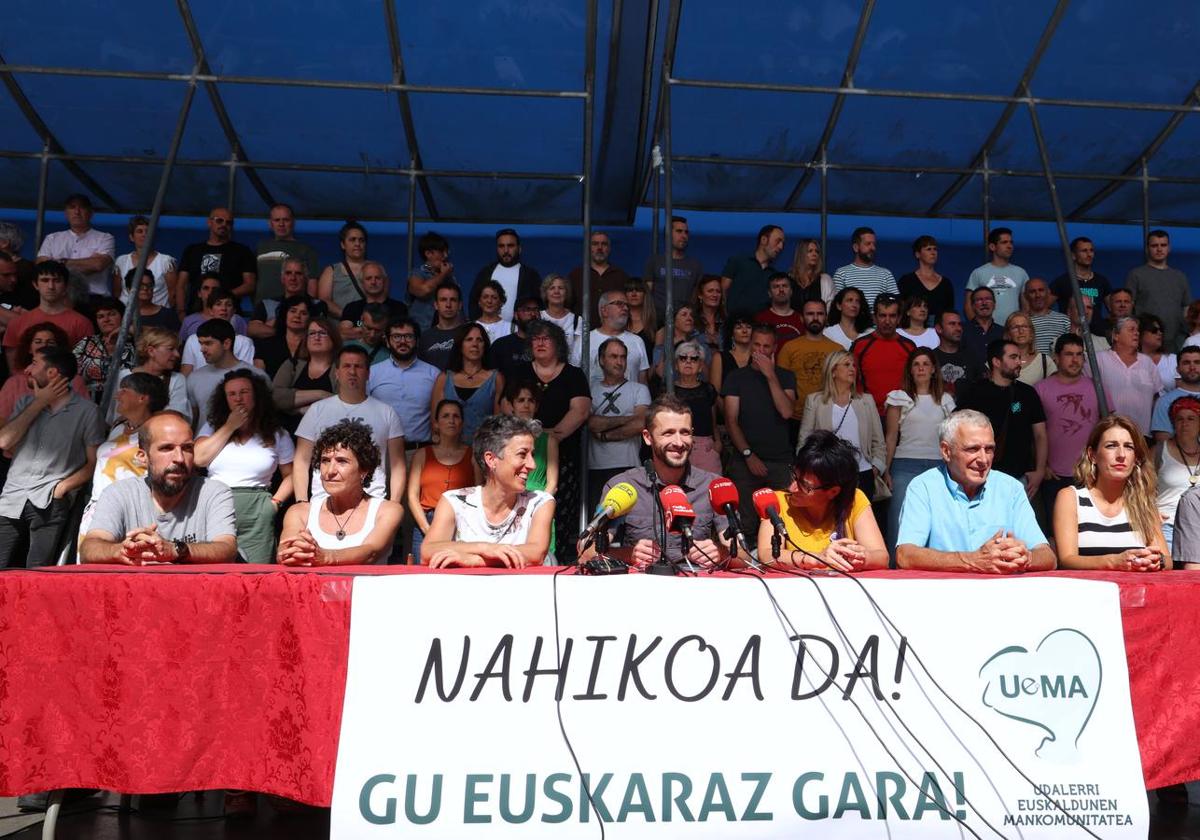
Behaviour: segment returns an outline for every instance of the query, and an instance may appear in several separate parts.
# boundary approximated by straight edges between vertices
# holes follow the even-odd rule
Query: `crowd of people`
[[[1066,275],[1034,277],[1014,262],[1013,231],[997,226],[988,236],[990,259],[970,274],[960,310],[931,235],[912,242],[913,268],[899,277],[876,262],[876,232],[854,230],[848,263],[828,273],[819,241],[802,239],[784,265],[785,232],[771,224],[715,275],[690,256],[687,219],[671,219],[671,330],[667,329],[666,255],[650,257],[638,278],[614,264],[610,236],[592,232],[589,265],[544,275],[525,262],[517,230],[497,231],[495,259],[460,286],[447,239],[432,231],[419,238],[420,262],[398,283],[368,253],[368,230],[351,220],[339,232],[340,252],[328,265],[296,235],[293,211],[281,203],[270,210],[271,236],[252,249],[233,238],[234,215],[220,206],[208,214],[206,238],[174,257],[145,248],[149,221],[139,215],[128,222],[129,251],[117,256],[114,237],[91,227],[91,202],[78,194],[65,203],[69,229],[48,235],[33,260],[23,258],[20,228],[0,222],[0,316],[8,375],[0,392],[0,447],[11,459],[0,500],[0,566],[49,564],[71,554],[83,563],[234,562],[319,565],[406,561],[437,566],[567,564],[591,557],[596,547],[578,545],[581,507],[593,511],[613,485],[631,483],[639,500],[615,525],[607,552],[640,567],[664,559],[694,569],[743,563],[851,570],[890,566],[1004,573],[1061,567],[1149,571],[1199,563],[1200,469],[1200,306],[1191,302],[1187,278],[1169,264],[1170,238],[1164,230],[1148,234],[1145,263],[1132,269],[1120,290],[1094,268],[1096,245],[1083,236],[1070,243],[1079,298]],[[661,534],[655,487],[678,485],[697,513],[690,540]],[[731,478],[740,500],[738,522],[708,504],[707,486],[721,474]],[[764,488],[773,491],[783,528],[761,523],[753,499]],[[118,379],[112,405],[100,405],[111,373]],[[579,310],[586,277],[594,310]]]

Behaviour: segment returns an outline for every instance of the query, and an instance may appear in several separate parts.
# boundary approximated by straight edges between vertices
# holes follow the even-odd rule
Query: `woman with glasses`
[[[504,386],[504,376],[497,370],[485,368],[485,363],[490,345],[488,333],[483,324],[477,322],[462,325],[456,332],[454,346],[451,352],[447,370],[437,376],[431,394],[431,415],[442,400],[454,400],[462,405],[464,418],[461,440],[469,444],[484,418],[498,412],[500,399]]]
[[[82,377],[95,402],[99,402],[113,361],[112,355],[115,351],[126,306],[116,299],[105,297],[97,300],[93,307],[95,321],[98,326],[98,332],[83,338],[74,346],[73,351],[78,363],[78,375]],[[132,367],[135,353],[133,340],[127,340],[123,348],[120,367]]]
[[[858,337],[873,330],[871,318],[864,294],[855,287],[848,287],[836,293],[830,306],[824,335],[840,344],[847,350]]]
[[[145,245],[150,221],[144,216],[133,216],[128,223],[128,238],[133,247],[131,252],[116,257],[113,266],[113,294],[127,306],[131,304],[132,295],[127,283],[131,282],[132,273],[136,268],[136,258]],[[178,300],[179,292],[177,285],[177,264],[175,258],[150,249],[146,256],[146,270],[142,276],[151,278],[151,301],[155,306],[171,308],[171,300]]]
[[[138,289],[137,302],[139,309],[139,329],[151,326],[160,327],[178,333],[181,329],[181,320],[173,307],[156,304],[153,297],[156,286],[155,277],[147,270],[143,275]],[[127,283],[132,283],[135,269],[130,269],[125,278]]]
[[[437,443],[424,446],[414,454],[409,472],[406,499],[415,525],[412,535],[412,556],[419,559],[421,555],[421,544],[432,520],[434,511],[442,495],[447,491],[478,485],[481,481],[481,475],[471,456],[470,448],[462,442],[463,409],[461,404],[453,400],[442,400],[437,406],[433,416],[433,427],[436,434]]]
[[[1164,352],[1163,343],[1163,323],[1158,316],[1147,313],[1138,317],[1139,335],[1139,352],[1149,357],[1155,364],[1158,369],[1163,385],[1160,395],[1174,388],[1177,377],[1177,357],[1175,353]]]
[[[831,431],[818,430],[808,436],[795,454],[792,482],[786,491],[777,489],[774,494],[788,535],[778,560],[773,560],[772,541],[775,529],[768,520],[761,521],[758,534],[758,558],[765,565],[776,565],[808,570],[832,568],[846,573],[888,567],[888,553],[868,498],[857,485],[858,456],[854,448]]]
[[[294,363],[298,360],[300,351],[306,342],[308,326],[311,319],[308,298],[304,295],[284,297],[276,310],[275,325],[275,334],[268,338],[256,341],[255,360],[261,361],[268,376],[273,379],[284,362],[290,361]]]
[[[294,360],[289,359],[281,364],[273,379],[272,396],[283,426],[294,436],[301,419],[311,405],[336,393],[337,389],[332,373],[334,358],[343,345],[337,324],[331,318],[312,318],[306,328],[305,341]]]
[[[752,329],[755,323],[753,317],[747,313],[735,313],[728,321],[728,332],[726,349],[712,356],[710,364],[710,379],[715,389],[720,393],[724,378],[734,371],[750,364],[752,354],[750,347]]]
[[[835,436],[849,444],[855,453],[859,488],[870,502],[874,499],[875,481],[886,469],[886,451],[882,427],[874,400],[870,395],[858,392],[857,368],[854,357],[847,351],[834,351],[826,358],[823,367],[823,385],[821,390],[810,395],[806,398],[798,441],[802,444],[816,431],[832,431]]]
[[[820,301],[824,307],[828,307],[835,293],[834,283],[831,276],[823,271],[823,257],[819,240],[813,239],[801,239],[796,246],[791,267],[788,273],[794,287],[790,306],[797,311],[802,311],[805,303],[811,301]]]
[[[632,278],[625,282],[624,289],[629,309],[629,319],[625,329],[641,338],[645,346],[647,358],[652,358],[656,344],[657,316],[653,299],[648,293],[646,282],[638,278]]]
[[[1057,365],[1047,354],[1037,351],[1035,344],[1036,335],[1034,325],[1028,314],[1019,311],[1011,314],[1006,320],[1004,338],[1016,344],[1019,350],[1022,369],[1017,379],[1031,386],[1057,372]]]
[[[716,412],[718,393],[715,387],[702,379],[704,357],[701,344],[693,339],[676,343],[675,354],[675,395],[690,407],[693,421],[693,446],[691,456],[691,463],[700,469],[720,475],[722,471],[721,449],[718,443]]]
[[[674,322],[673,341],[677,346],[680,341],[698,340],[699,334],[695,327],[694,314],[691,305],[684,305],[676,309],[674,315]],[[664,350],[664,345],[666,338],[666,326],[658,328],[655,338],[655,345],[653,349],[653,374],[657,382],[661,382],[664,376],[663,368]],[[701,345],[704,353],[703,375],[707,376],[710,363],[706,345]]]
[[[158,327],[146,327],[139,334],[136,344],[137,366],[129,370],[122,370],[118,375],[118,389],[121,382],[129,373],[136,372],[148,373],[160,379],[168,390],[167,408],[182,413],[186,418],[193,415],[187,392],[186,377],[176,370],[180,357],[180,344],[177,334]],[[109,409],[108,423],[117,421],[115,400]]]
[[[568,346],[567,362],[579,366],[581,357],[582,318],[570,308],[572,304],[570,286],[560,274],[549,273],[542,280],[541,290],[544,308],[541,313],[541,318],[561,328],[564,332]]]

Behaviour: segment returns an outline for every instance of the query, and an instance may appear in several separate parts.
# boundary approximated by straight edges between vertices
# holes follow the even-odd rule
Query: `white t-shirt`
[[[560,318],[553,318],[546,310],[542,310],[540,318],[558,326],[565,332],[568,348],[568,363],[577,367],[580,366],[582,343],[581,337],[583,320],[581,316],[569,310]]]
[[[940,405],[935,403],[931,395],[919,393],[915,402],[904,390],[894,390],[888,393],[885,406],[898,406],[901,411],[899,430],[899,439],[894,458],[941,460],[941,454],[938,433],[939,424],[955,410],[955,402],[949,394],[944,394]]]
[[[69,229],[52,233],[46,236],[38,252],[37,257],[47,257],[61,261],[69,259],[85,259],[102,253],[110,257],[115,257],[115,241],[112,235],[90,227],[86,232],[80,235]],[[110,295],[112,291],[112,276],[110,267],[100,271],[82,275],[88,285],[88,291],[94,295]]]
[[[498,339],[513,333],[513,326],[511,318],[493,323],[486,323],[479,321],[475,322],[484,329],[489,338],[490,344],[494,344]]]
[[[916,335],[904,329],[898,329],[897,332],[911,341],[919,348],[924,348],[935,349],[939,346],[940,340],[935,330],[931,328],[926,328],[922,334]]]
[[[862,472],[873,468],[863,453],[859,437],[858,420],[853,408],[853,400],[844,407],[840,406],[835,403],[831,405],[831,420],[836,435],[855,449],[858,471]]]
[[[626,380],[616,386],[606,385],[599,381],[591,382],[592,410],[594,415],[607,418],[632,416],[637,406],[648,406],[651,401],[649,389],[643,384]],[[621,440],[601,441],[591,434],[589,442],[589,469],[603,469],[630,468],[640,463],[640,453],[641,439],[640,435]]]
[[[845,350],[849,350],[853,340],[848,337],[842,328],[841,323],[826,327],[823,331],[823,335],[828,338],[842,345]],[[872,332],[874,328],[869,328],[859,336]]]
[[[499,283],[505,291],[505,302],[500,313],[503,322],[511,322],[514,317],[516,299],[518,291],[520,262],[511,267],[507,267],[497,264],[493,271],[491,279]]]
[[[155,305],[171,307],[166,282],[166,274],[176,270],[177,263],[173,257],[157,252],[154,258],[147,267],[149,272],[153,274],[155,282],[152,301]],[[121,278],[123,283],[126,275],[134,266],[133,260],[134,254],[128,253],[117,257],[115,261],[115,272]],[[128,306],[133,293],[132,289],[123,289],[121,297],[122,302]]]
[[[373,439],[381,454],[380,462],[366,491],[369,495],[387,498],[388,441],[404,437],[404,431],[399,416],[388,404],[369,396],[361,403],[351,404],[343,402],[340,397],[335,395],[312,404],[299,423],[296,434],[297,439],[304,439],[313,444],[325,429],[346,418],[359,419],[371,428]],[[319,473],[319,457],[314,450],[312,457],[309,498],[314,501],[327,495],[321,483]]]
[[[198,336],[192,334],[186,341],[182,352],[181,365],[191,365],[193,369],[201,367],[207,364],[201,350]],[[243,335],[235,335],[233,349],[234,356],[239,360],[249,365],[253,364],[255,352],[253,340]]]
[[[646,347],[644,341],[637,335],[627,330],[617,336],[625,345],[627,349],[627,361],[626,378],[631,382],[637,382],[639,378],[639,373],[649,370],[650,364],[646,354]],[[603,376],[598,362],[600,346],[610,338],[614,337],[603,333],[598,329],[593,329],[589,336],[589,354],[590,364],[589,369],[592,381],[598,382]]]
[[[269,487],[279,464],[290,464],[294,459],[294,445],[288,433],[281,429],[276,432],[274,448],[265,446],[261,437],[257,435],[242,444],[232,439],[224,446],[208,467],[208,476],[221,482],[231,488],[253,487],[258,488]],[[209,437],[215,432],[212,426],[206,422],[201,427],[197,437]]]
[[[443,496],[450,504],[455,514],[455,532],[452,540],[459,542],[485,542],[509,545],[521,545],[528,542],[535,513],[539,508],[554,497],[543,491],[526,491],[520,494],[514,508],[502,522],[494,524],[488,522],[481,503],[481,487],[475,486],[446,492]]]

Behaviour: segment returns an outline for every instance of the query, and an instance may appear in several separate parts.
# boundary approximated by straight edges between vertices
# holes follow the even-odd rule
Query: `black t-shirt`
[[[913,271],[900,277],[897,282],[898,290],[901,298],[918,297],[926,301],[929,312],[930,324],[935,323],[938,315],[944,311],[954,311],[954,292],[952,283],[949,278],[943,276],[941,282],[932,290],[928,290]]]
[[[203,274],[214,273],[220,277],[223,289],[232,291],[243,284],[243,274],[248,273],[257,275],[257,260],[253,251],[241,243],[230,241],[216,246],[210,245],[206,242],[194,243],[185,248],[178,269],[188,273],[188,296],[189,306],[195,306],[195,295]]]
[[[960,347],[955,353],[948,353],[938,349],[934,350],[946,387],[952,395],[957,393],[965,385],[979,378],[982,372],[982,368],[978,360],[973,353]]]
[[[514,376],[527,375],[532,358],[528,340],[515,333],[511,333],[502,337],[490,346],[486,366],[493,369],[498,369],[504,376],[507,381]]]
[[[432,327],[427,330],[423,330],[418,344],[418,355],[422,360],[440,370],[447,370],[450,354],[453,348],[454,337],[458,327],[447,329]]]
[[[149,326],[161,327],[170,331],[178,333],[181,328],[181,323],[175,310],[170,307],[162,306],[155,315],[147,316],[141,316],[140,323],[142,328]]]
[[[589,399],[591,395],[586,376],[580,368],[566,363],[561,372],[550,382],[542,382],[529,370],[529,380],[541,385],[541,398],[537,418],[548,429],[557,425],[569,411],[571,399],[578,397],[585,397]],[[573,462],[578,451],[581,437],[582,426],[575,433],[560,442],[560,459],[564,458],[564,452]]]
[[[260,300],[255,307],[250,319],[265,322],[274,320],[279,306],[282,302],[282,298],[277,297]],[[325,317],[328,313],[326,304],[318,298],[306,296],[310,318]]]
[[[342,310],[341,321],[348,321],[354,324],[360,324],[366,304],[365,300],[358,300],[347,304]],[[408,306],[402,302],[389,297],[383,304],[388,308],[390,322],[395,322],[408,317]]]
[[[275,335],[268,338],[255,340],[255,358],[263,361],[267,375],[273,379],[276,373],[285,361],[293,358],[288,348],[285,336],[281,335]]]
[[[1040,400],[1034,388],[1018,380],[1005,387],[996,386],[990,379],[982,379],[971,385],[967,392],[956,397],[958,409],[974,409],[986,415],[992,424],[996,442],[996,455],[993,468],[1019,479],[1034,468],[1033,425],[1045,422],[1045,414]]]
[[[717,398],[717,394],[713,384],[706,382],[701,382],[698,386],[689,388],[675,384],[675,395],[691,407],[693,422],[693,434],[697,436],[712,437],[714,433],[712,418],[712,410]]]
[[[1110,281],[1101,273],[1094,273],[1092,278],[1086,280],[1079,278],[1080,293],[1085,297],[1091,298],[1093,305],[1093,315],[1090,328],[1093,334],[1104,334],[1108,328],[1105,300],[1113,291]],[[1065,314],[1072,295],[1069,276],[1065,273],[1058,276],[1053,282],[1050,289],[1057,299],[1058,309]]]
[[[736,396],[740,398],[738,417],[738,423],[752,452],[764,461],[790,461],[791,449],[789,431],[789,419],[783,419],[775,408],[766,376],[750,365],[731,372],[724,379],[722,396]],[[776,374],[781,388],[795,390],[795,374],[791,371],[776,366]]]

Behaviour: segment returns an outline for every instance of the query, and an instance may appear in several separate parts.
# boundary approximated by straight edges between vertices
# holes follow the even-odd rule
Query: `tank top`
[[[332,264],[332,300],[339,308],[343,308],[350,303],[362,300],[363,296],[356,290],[354,283],[347,272],[345,263],[341,261]],[[355,280],[361,284],[356,275]]]
[[[1116,515],[1109,517],[1103,515],[1095,505],[1089,491],[1085,488],[1074,487],[1077,504],[1078,530],[1078,553],[1082,556],[1095,556],[1120,553],[1130,548],[1144,548],[1147,544],[1133,528],[1124,508]]]
[[[458,462],[449,466],[439,461],[434,453],[434,447],[430,445],[422,448],[425,453],[425,461],[421,471],[419,501],[422,508],[427,511],[435,509],[440,497],[447,491],[474,485],[474,473],[471,461],[471,447],[465,448]]]
[[[341,540],[337,539],[336,535],[323,530],[320,525],[320,511],[324,504],[323,500],[319,502],[310,502],[310,507],[307,525],[319,547],[332,550],[343,548],[359,547],[374,528],[377,512],[383,500],[381,497],[369,497],[369,503],[364,524],[361,529],[353,533],[349,533]]]
[[[1194,479],[1192,470],[1173,456],[1169,448],[1165,444],[1162,449],[1162,462],[1158,469],[1158,485],[1157,502],[1160,512],[1168,517],[1167,522],[1173,524],[1175,519],[1178,503],[1183,493],[1191,487]]]
[[[463,406],[463,422],[462,441],[469,444],[473,439],[473,435],[484,419],[494,413],[496,382],[496,371],[492,370],[486,382],[474,389],[464,388],[461,393],[457,390],[453,380],[453,372],[447,370],[443,392],[443,398],[459,401]]]

